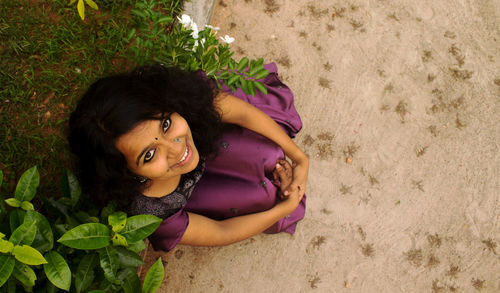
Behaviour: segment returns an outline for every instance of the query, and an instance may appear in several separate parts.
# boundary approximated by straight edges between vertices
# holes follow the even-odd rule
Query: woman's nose
[[[171,139],[173,138],[166,139],[165,138],[164,143],[167,149],[167,157],[170,158],[178,158],[180,152],[184,151],[185,146],[182,142],[182,139],[176,137],[176,138]]]

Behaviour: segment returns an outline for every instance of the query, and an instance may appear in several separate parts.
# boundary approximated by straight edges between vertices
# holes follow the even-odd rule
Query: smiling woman
[[[263,81],[269,91],[250,98],[239,89],[233,96],[225,85],[220,92],[201,72],[189,73],[173,68],[157,66],[139,68],[131,73],[104,78],[94,83],[84,95],[70,118],[70,146],[79,159],[81,179],[84,187],[98,203],[103,205],[112,200],[131,214],[152,214],[164,219],[163,223],[149,239],[156,249],[170,250],[177,244],[214,246],[233,243],[263,232],[275,233],[283,231],[293,233],[297,222],[303,218],[305,210],[305,192],[308,170],[308,157],[290,140],[303,126],[293,104],[293,94],[278,78],[275,64],[270,64],[265,67],[271,72]],[[294,166],[283,160],[286,154]]]
[[[127,133],[119,137],[116,143],[116,147],[125,157],[129,170],[135,174],[152,182],[143,192],[144,195],[152,197],[159,197],[169,193],[173,192],[178,185],[181,175],[193,171],[198,164],[199,160],[199,155],[193,140],[189,126],[184,118],[177,113],[173,113],[164,118],[164,114],[157,120],[148,120],[142,122]]]

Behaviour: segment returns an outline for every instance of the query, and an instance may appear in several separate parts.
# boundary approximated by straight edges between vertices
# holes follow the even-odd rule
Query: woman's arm
[[[294,178],[287,191],[285,191],[285,195],[295,189],[298,189],[300,194],[303,195],[305,191],[309,166],[309,159],[304,153],[290,138],[275,121],[262,111],[251,105],[229,94],[220,92],[217,96],[215,102],[216,108],[220,111],[223,122],[235,124],[244,127],[260,134],[268,138],[273,141],[281,147],[286,155],[292,160],[294,166],[293,173]]]
[[[267,211],[236,217],[221,221],[216,221],[197,214],[188,213],[189,219],[189,224],[184,234],[179,243],[182,244],[197,246],[218,246],[231,244],[249,238],[262,232],[282,218],[294,211],[302,199],[302,196],[296,191],[289,195],[286,199]],[[277,165],[276,171],[285,188],[290,182],[288,167],[283,162],[283,166]]]

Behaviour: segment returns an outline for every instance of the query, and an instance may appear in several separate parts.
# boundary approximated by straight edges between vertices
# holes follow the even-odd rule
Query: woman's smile
[[[171,167],[173,168],[182,166],[188,163],[190,158],[192,157],[192,152],[189,146],[189,145],[186,144],[185,152],[184,153],[181,159],[174,165]]]

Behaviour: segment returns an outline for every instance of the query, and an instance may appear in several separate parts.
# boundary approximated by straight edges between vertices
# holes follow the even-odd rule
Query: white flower
[[[180,19],[178,16],[177,18],[181,24],[189,28],[191,26],[192,20],[190,16],[185,14],[183,14]]]
[[[195,40],[194,45],[193,43],[192,51],[195,52],[198,45],[198,40]]]
[[[191,25],[192,32],[191,35],[194,39],[197,39],[199,35],[198,36],[199,31],[196,23],[192,22]]]
[[[210,29],[216,31],[220,30],[220,27],[214,27],[210,25],[205,25],[205,27]]]
[[[201,38],[200,44],[203,46],[206,40],[204,37],[202,40]]]
[[[222,41],[228,44],[232,44],[230,43],[234,42],[235,39],[234,38],[227,35],[225,35],[223,39],[223,37],[220,37]]]

